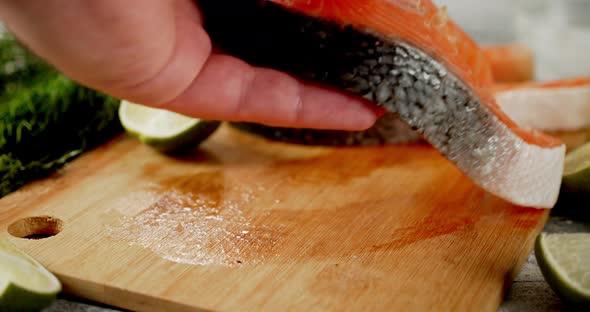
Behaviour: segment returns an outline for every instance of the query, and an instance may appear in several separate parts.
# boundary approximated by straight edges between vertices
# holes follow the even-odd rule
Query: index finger
[[[353,96],[302,82],[282,72],[264,68],[254,67],[234,57],[218,54],[212,54],[190,86],[177,98],[160,106],[160,107],[191,116],[207,119],[256,122],[276,126],[325,129],[360,130],[370,127],[376,121],[378,109],[363,99]]]

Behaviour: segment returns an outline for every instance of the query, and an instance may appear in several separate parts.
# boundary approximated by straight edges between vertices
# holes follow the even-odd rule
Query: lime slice
[[[590,193],[590,143],[586,143],[567,154],[565,161],[563,179],[563,186],[565,190],[578,193]]]
[[[119,117],[123,126],[129,134],[137,138],[142,142],[158,150],[165,152],[169,152],[190,146],[196,146],[213,134],[220,124],[219,121],[204,120],[192,118],[173,112],[161,109],[152,108],[122,100],[119,110]]]
[[[57,278],[39,263],[5,239],[0,239],[0,311],[39,311],[50,304],[55,300],[56,296],[61,290],[61,284]]]
[[[566,303],[576,307],[590,307],[590,233],[564,233],[562,234],[541,234],[537,239],[535,249],[535,254],[543,275],[551,287]]]

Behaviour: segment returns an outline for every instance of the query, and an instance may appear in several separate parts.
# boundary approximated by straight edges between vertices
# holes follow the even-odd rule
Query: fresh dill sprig
[[[120,101],[72,81],[35,56],[11,37],[0,38],[0,198],[31,181],[51,174],[71,160],[122,131],[117,112]]]

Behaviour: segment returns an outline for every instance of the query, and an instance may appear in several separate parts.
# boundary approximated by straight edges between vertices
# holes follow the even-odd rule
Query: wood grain
[[[264,141],[224,126],[202,146],[182,156],[167,156],[156,152],[128,137],[122,136],[71,163],[55,176],[32,184],[0,200],[0,225],[5,230],[11,223],[26,217],[48,215],[63,220],[61,232],[53,237],[36,240],[12,237],[5,231],[1,233],[45,265],[62,280],[66,292],[101,302],[134,310],[190,310],[199,309],[227,311],[324,310],[470,310],[495,311],[509,283],[531,250],[533,240],[545,222],[549,211],[516,207],[487,194],[473,184],[433,149],[425,145],[354,148],[303,147]]]

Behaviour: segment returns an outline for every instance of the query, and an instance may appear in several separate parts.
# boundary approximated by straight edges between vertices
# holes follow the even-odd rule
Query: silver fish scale
[[[309,145],[340,146],[361,146],[391,144],[402,144],[416,142],[421,140],[420,135],[414,131],[394,113],[387,113],[378,120],[374,126],[364,131],[348,131],[305,129],[274,127],[253,123],[230,123],[237,128],[273,140],[298,144]]]
[[[557,198],[563,167],[564,146],[546,147],[526,142],[492,113],[470,88],[433,55],[429,55],[401,39],[389,38],[343,22],[311,17],[270,1],[248,0],[196,0],[204,17],[204,26],[216,47],[253,65],[284,71],[295,76],[339,89],[345,89],[371,100],[390,111],[374,127],[364,132],[328,131],[304,129],[281,129],[277,133],[294,134],[293,142],[300,140],[318,142],[354,144],[354,142],[372,144],[388,142],[389,136],[400,136],[394,132],[388,131],[387,122],[403,124],[404,132],[411,126],[474,181],[488,191],[514,203],[548,208],[552,206]],[[258,125],[262,132],[272,132],[266,126]]]
[[[301,77],[344,89],[366,98],[396,114],[465,172],[469,173],[475,179],[490,172],[489,163],[494,160],[509,161],[520,141],[509,133],[509,129],[492,114],[467,85],[445,67],[442,63],[413,46],[400,40],[392,40],[355,27],[337,24],[291,12],[269,2],[262,7],[255,4],[255,0],[202,1],[198,2],[205,16],[211,16],[206,20],[205,27],[216,45],[254,65],[279,69]],[[364,134],[355,133],[354,136],[363,136],[380,132],[369,131]],[[313,135],[320,135],[322,131],[314,131]],[[499,136],[504,140],[489,140]],[[230,26],[226,20],[234,21]],[[326,132],[327,136],[335,132]]]
[[[373,61],[365,59],[357,68],[352,69],[353,75],[346,73],[342,77],[348,90],[360,94],[391,112],[396,113],[414,129],[420,133],[443,154],[462,169],[473,173],[478,172],[482,175],[490,174],[493,169],[488,165],[497,157],[512,157],[508,155],[499,155],[517,148],[518,142],[501,142],[499,134],[505,131],[499,121],[467,86],[455,75],[447,71],[442,64],[418,49],[404,42],[374,39],[378,42],[380,55]],[[362,73],[374,74],[368,64],[378,64],[389,67],[388,74],[379,80],[362,78]]]

